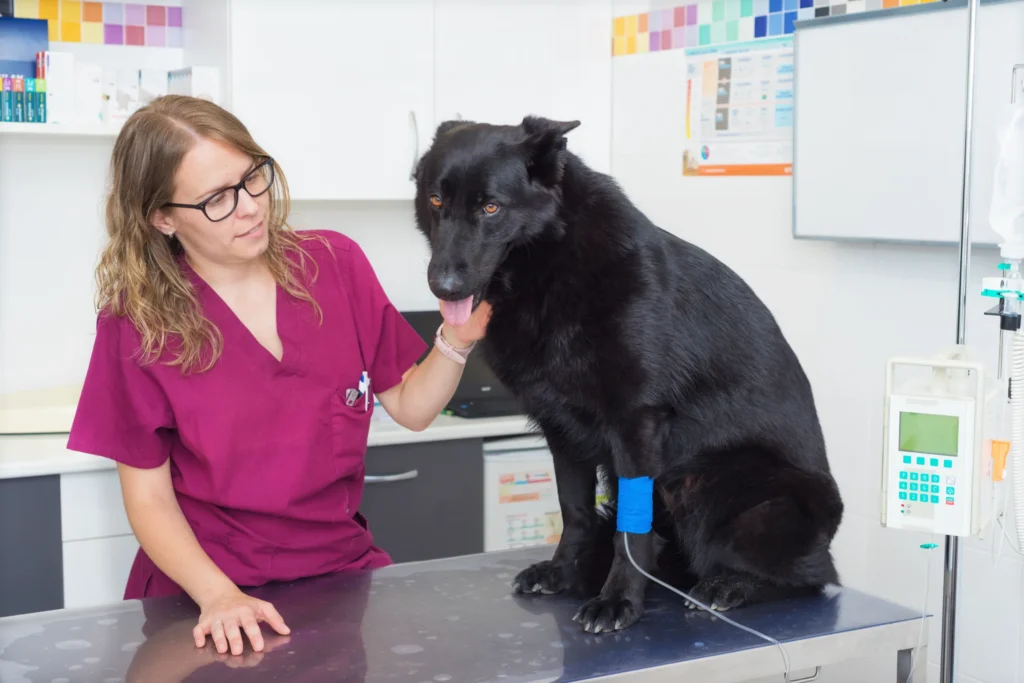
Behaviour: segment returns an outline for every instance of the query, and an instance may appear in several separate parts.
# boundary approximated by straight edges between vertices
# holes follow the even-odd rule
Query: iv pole
[[[961,200],[961,233],[959,247],[959,291],[957,329],[957,345],[965,344],[966,303],[970,244],[970,207],[972,140],[977,20],[979,0],[968,0],[968,51],[966,93],[966,109],[963,166],[963,182]],[[959,550],[959,539],[955,536],[946,536],[945,541],[945,554],[940,673],[940,683],[954,683],[954,646]]]

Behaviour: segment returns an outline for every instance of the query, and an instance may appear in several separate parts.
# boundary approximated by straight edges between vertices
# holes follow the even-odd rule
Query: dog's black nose
[[[432,287],[434,294],[440,298],[453,297],[461,294],[464,287],[464,279],[455,273],[446,273],[435,278]]]

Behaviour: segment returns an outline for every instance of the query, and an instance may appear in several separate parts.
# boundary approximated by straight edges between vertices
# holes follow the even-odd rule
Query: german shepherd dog
[[[541,428],[553,458],[564,531],[551,559],[524,569],[512,582],[517,593],[573,593],[586,600],[574,618],[590,633],[628,628],[641,617],[647,580],[631,562],[691,592],[690,596],[717,610],[812,593],[839,581],[829,548],[843,515],[843,503],[830,469],[810,383],[771,313],[740,277],[712,255],[654,225],[630,200],[611,177],[593,170],[567,148],[566,134],[581,124],[528,116],[515,126],[451,120],[441,124],[415,169],[415,221],[430,245],[428,284],[448,322],[461,325],[483,299],[494,309],[481,350],[496,375],[519,397],[529,418]],[[618,478],[653,478],[653,522],[649,533],[625,535],[616,530],[615,511],[595,506],[595,488],[600,475],[616,500]]]

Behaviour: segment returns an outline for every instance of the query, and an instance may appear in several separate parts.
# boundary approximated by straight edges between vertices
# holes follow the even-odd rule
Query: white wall
[[[90,356],[95,327],[94,270],[105,236],[102,218],[102,196],[106,186],[106,165],[113,142],[104,138],[0,137],[0,393],[10,393],[81,382]],[[345,233],[362,245],[390,299],[402,310],[433,309],[438,305],[426,285],[427,244],[413,226],[411,202],[293,203],[292,225],[298,229],[329,229]],[[28,167],[28,160],[49,162]]]
[[[113,141],[102,138],[78,138],[74,140],[50,136],[0,136],[0,391],[5,393],[69,383],[82,372],[88,359],[96,319],[92,312],[93,270],[102,235],[100,217],[106,165]]]
[[[92,281],[97,252],[103,242],[102,201],[113,138],[53,135],[0,135],[0,394],[80,382],[88,361],[95,324]],[[76,62],[88,62],[108,67],[170,69],[182,67],[183,49],[136,46],[110,46],[54,41],[49,49],[73,54]],[[164,0],[158,4],[178,6],[181,0]]]
[[[956,343],[958,254],[956,249],[796,241],[791,236],[791,181],[786,178],[682,178],[680,174],[685,94],[685,55],[677,51],[613,58],[613,171],[635,202],[664,228],[713,252],[746,279],[776,315],[812,381],[832,465],[846,504],[846,515],[833,549],[845,584],[920,610],[923,603],[928,557],[919,545],[932,540],[941,546],[932,551],[928,607],[937,616],[941,608],[943,552],[941,539],[880,528],[881,419],[885,361],[890,355],[929,355]],[[990,538],[962,542],[957,638],[958,682],[1012,683],[1023,675],[1021,559],[1007,547],[996,565]],[[992,302],[979,296],[981,277],[996,274],[997,252],[975,251],[968,288],[967,343],[986,353],[985,360],[995,363],[996,321],[981,314]],[[823,672],[822,683],[859,683],[893,679],[894,660]],[[930,631],[930,681],[936,681],[940,644],[938,617]],[[615,3],[616,16],[679,3]],[[974,208],[980,221],[988,206]]]

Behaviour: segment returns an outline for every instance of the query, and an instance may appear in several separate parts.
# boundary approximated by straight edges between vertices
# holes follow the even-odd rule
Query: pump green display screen
[[[954,457],[958,455],[958,440],[959,418],[954,416],[907,412],[901,412],[899,428],[899,451]]]

